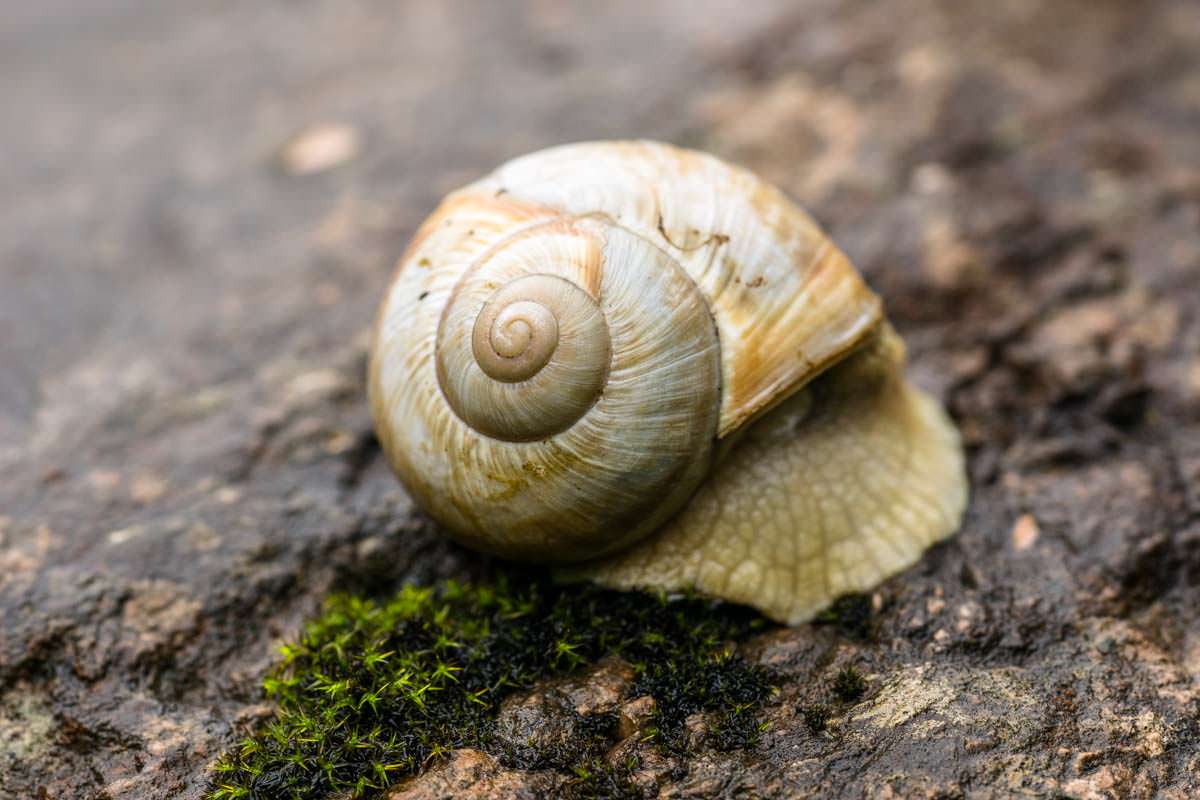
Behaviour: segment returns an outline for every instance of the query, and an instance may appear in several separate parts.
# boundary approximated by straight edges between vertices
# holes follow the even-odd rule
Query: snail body
[[[448,197],[414,235],[380,308],[370,358],[369,393],[379,439],[394,470],[420,506],[466,545],[510,558],[562,565],[559,573],[621,587],[691,588],[753,606],[787,623],[807,619],[844,592],[865,589],[914,562],[929,544],[954,532],[966,503],[966,486],[958,434],[935,402],[903,380],[904,347],[885,320],[881,304],[837,247],[783,194],[749,173],[703,154],[650,142],[571,144],[518,158]]]

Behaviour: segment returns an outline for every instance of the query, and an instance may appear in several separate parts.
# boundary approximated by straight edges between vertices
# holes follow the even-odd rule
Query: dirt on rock
[[[1200,789],[1200,8],[1193,0],[708,2],[352,3],[324,0],[295,4],[51,0],[13,10],[0,32],[0,186],[0,638],[0,796],[44,798],[201,797],[215,758],[271,712],[258,687],[278,648],[335,588],[380,595],[402,583],[478,575],[482,558],[447,543],[415,509],[384,465],[370,428],[363,383],[367,331],[390,270],[413,229],[443,193],[519,153],[570,140],[642,136],[706,149],[761,173],[809,209],[879,291],[909,347],[914,378],[944,400],[968,442],[973,498],[962,532],[861,602],[861,620],[773,630],[742,646],[743,654],[770,669],[780,690],[762,713],[768,728],[758,747],[725,753],[702,742],[682,761],[646,751],[635,784],[656,797],[1196,798]],[[492,755],[460,750],[392,797],[544,796],[562,785],[561,773],[507,768]],[[553,684],[509,703],[510,733],[556,732],[579,702],[626,716],[635,742],[639,709],[603,686]],[[866,682],[859,697],[839,696],[835,676],[852,665]]]

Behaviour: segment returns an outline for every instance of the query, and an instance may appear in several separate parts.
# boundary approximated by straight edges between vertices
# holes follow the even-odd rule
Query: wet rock
[[[474,750],[460,750],[454,752],[446,761],[419,777],[389,791],[386,796],[390,800],[488,800],[501,797],[517,800],[537,800],[554,795],[564,781],[564,777],[552,772],[531,772],[501,768],[495,758]]]
[[[588,670],[579,676],[564,680],[557,684],[557,691],[578,715],[595,715],[613,711],[627,693],[633,680],[633,669],[629,664],[618,658],[607,658],[593,669]]]
[[[654,698],[643,696],[627,702],[620,707],[617,732],[622,739],[634,736],[644,731],[651,720],[655,707]]]
[[[494,732],[496,749],[503,755],[506,762],[523,766],[544,765],[557,760],[563,750],[569,749],[580,735],[579,726],[581,717],[573,711],[562,695],[552,690],[507,699],[501,705]]]
[[[65,0],[11,20],[4,106],[22,124],[0,127],[5,162],[0,270],[0,796],[200,798],[215,758],[270,712],[259,688],[279,649],[333,590],[387,597],[400,583],[476,577],[498,566],[449,544],[416,511],[381,459],[364,402],[365,337],[388,274],[415,227],[442,194],[512,155],[559,141],[637,133],[703,147],[757,171],[799,199],[865,273],[908,343],[913,378],[945,400],[967,442],[974,497],[962,531],[907,572],[815,624],[767,632],[740,649],[770,671],[779,693],[766,702],[759,745],[723,752],[697,716],[683,752],[665,753],[638,741],[645,719],[626,667],[612,663],[510,700],[497,727],[513,758],[456,752],[396,792],[398,797],[556,796],[573,777],[546,766],[515,767],[519,749],[577,743],[611,720],[603,756],[648,797],[1200,797],[1200,146],[1195,121],[1200,14],[1192,0],[952,3],[786,2],[634,5],[413,3],[397,9],[322,0],[280,12],[266,4],[201,3],[202,15],[180,15],[175,4],[94,4]],[[834,691],[838,672],[853,663],[869,687],[857,698]],[[292,140],[294,157],[280,173],[279,146]],[[805,722],[812,708],[825,709],[819,732]]]
[[[617,706],[629,687],[632,676],[630,665],[611,657],[598,666],[579,675],[550,682],[532,692],[511,696],[502,702],[494,728],[494,746],[507,763],[528,766],[569,763],[577,754],[598,747],[596,737],[605,740],[610,730],[619,730],[621,717],[617,713]]]

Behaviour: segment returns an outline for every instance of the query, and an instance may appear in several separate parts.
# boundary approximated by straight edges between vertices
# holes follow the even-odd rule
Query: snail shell
[[[419,505],[468,546],[516,559],[567,565],[560,573],[622,587],[694,588],[733,601],[749,603],[786,622],[808,619],[841,593],[865,589],[914,562],[929,544],[955,531],[967,499],[959,436],[936,403],[903,380],[904,347],[884,319],[881,303],[834,244],[780,192],[749,173],[703,154],[649,142],[571,144],[519,158],[446,198],[411,241],[381,306],[370,357],[370,400],[379,438],[393,468]]]

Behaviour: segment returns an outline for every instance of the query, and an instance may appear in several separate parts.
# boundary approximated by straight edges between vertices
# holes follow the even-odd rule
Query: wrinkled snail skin
[[[781,193],[750,174],[706,155],[648,141],[567,145],[518,158],[448,197],[416,233],[381,304],[370,356],[369,396],[380,441],[395,472],[416,501],[449,532],[469,546],[515,559],[560,564],[559,574],[619,587],[690,588],[755,607],[790,624],[808,619],[842,593],[865,590],[915,562],[929,545],[955,532],[965,507],[968,487],[958,434],[936,402],[904,380],[904,347],[884,318],[880,302],[833,243]]]

